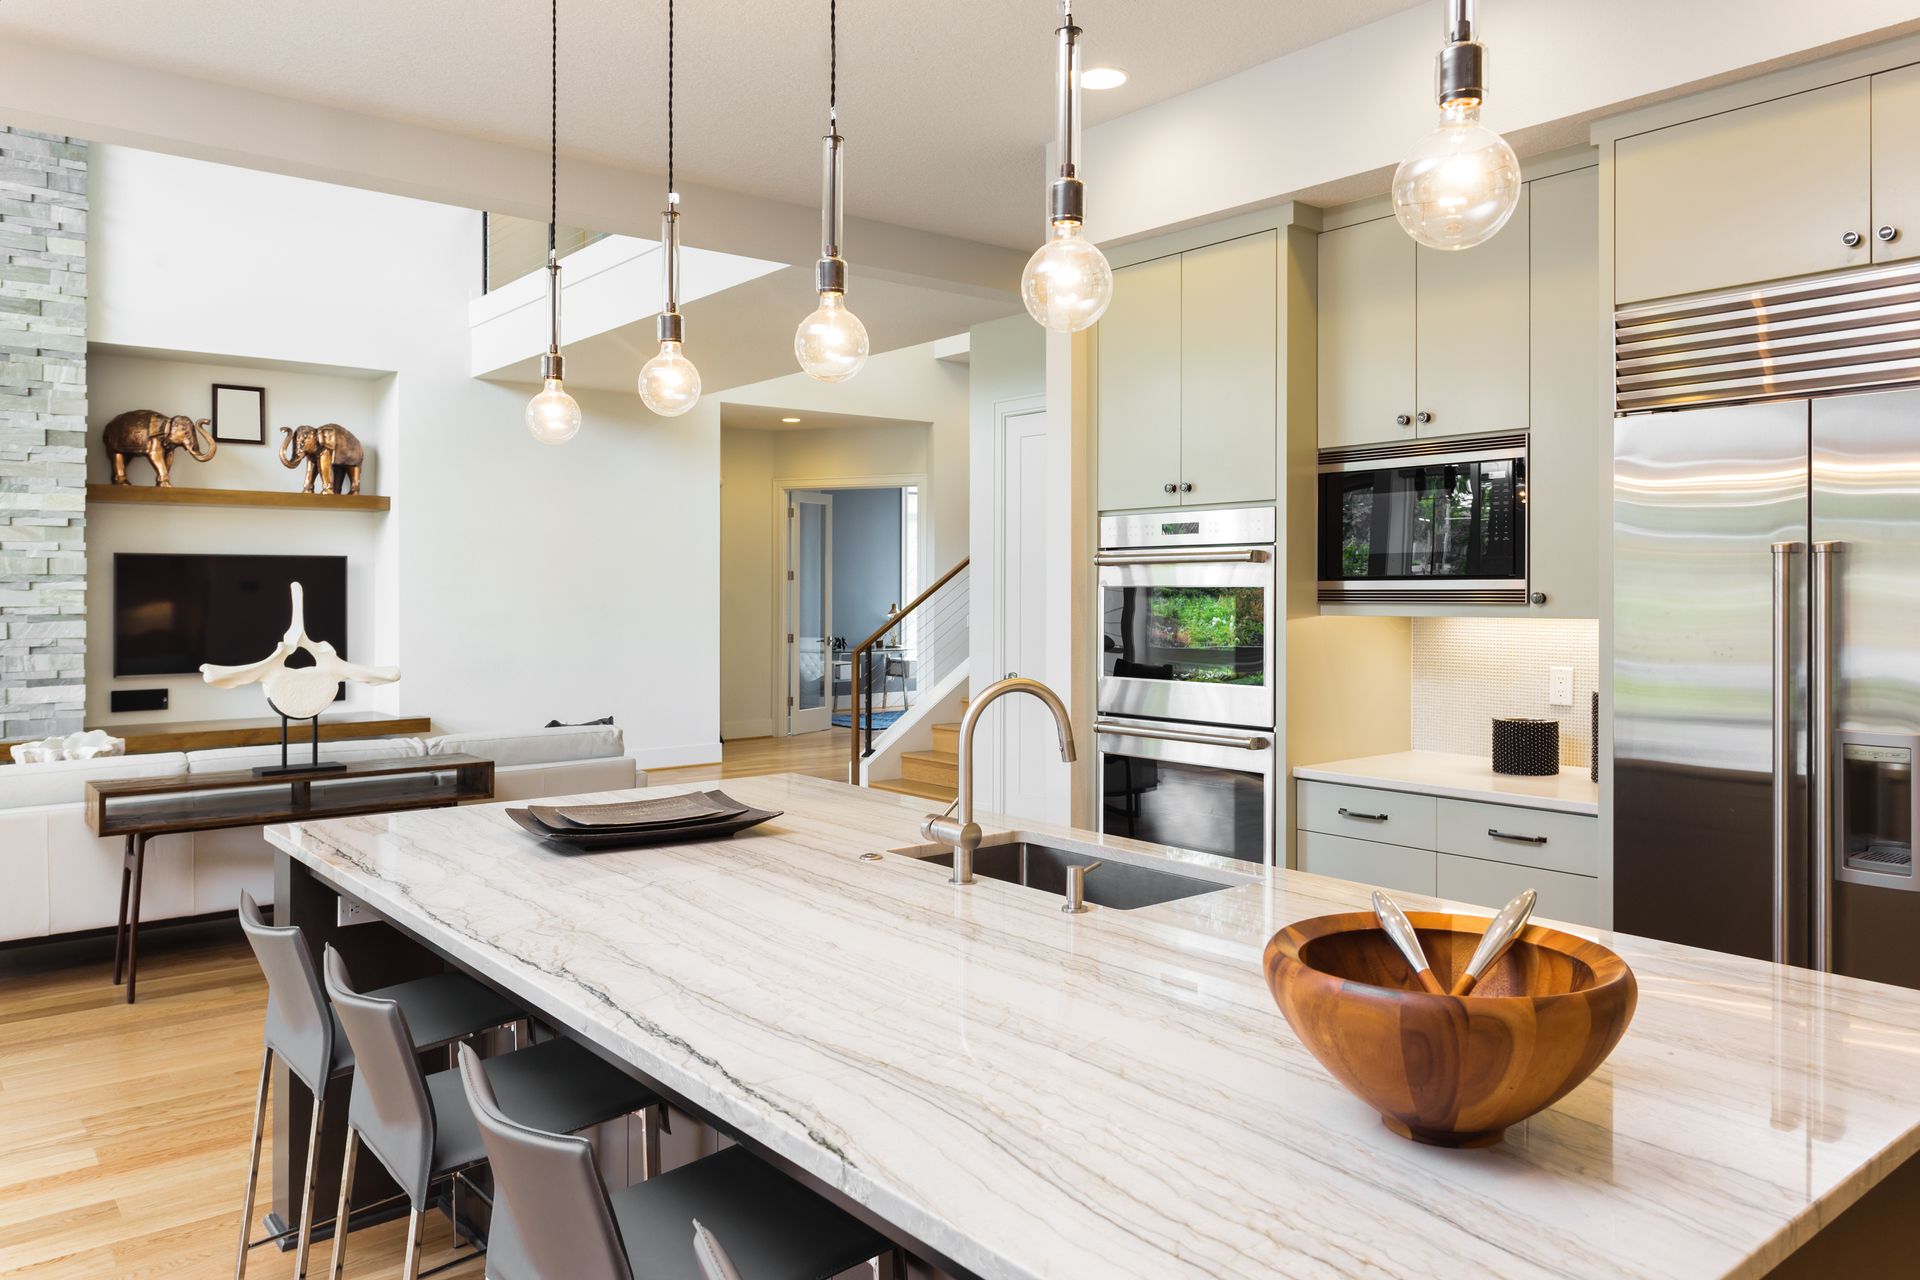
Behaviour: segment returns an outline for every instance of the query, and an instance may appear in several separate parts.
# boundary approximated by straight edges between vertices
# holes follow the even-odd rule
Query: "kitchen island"
[[[1141,909],[1062,913],[1058,895],[990,880],[952,887],[943,868],[888,852],[916,844],[917,801],[788,774],[726,781],[729,795],[785,816],[732,840],[571,857],[540,845],[494,805],[278,827],[281,918],[332,934],[332,893],[363,903],[442,958],[498,986],[743,1142],[828,1190],[947,1268],[984,1277],[1688,1277],[1804,1274],[1811,1251],[1912,1210],[1920,1143],[1920,993],[1586,929],[1628,959],[1640,981],[1640,1010],[1620,1047],[1588,1082],[1486,1151],[1442,1151],[1398,1139],[1308,1056],[1275,1008],[1261,977],[1261,951],[1276,929],[1304,917],[1365,907],[1361,885],[1022,823],[1018,829],[1118,861],[1168,865],[1231,887]]]

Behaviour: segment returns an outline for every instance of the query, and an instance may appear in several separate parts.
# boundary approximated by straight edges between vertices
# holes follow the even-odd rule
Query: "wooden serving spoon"
[[[1424,990],[1432,994],[1448,994],[1432,971],[1416,932],[1407,917],[1394,901],[1381,891],[1375,889],[1371,896],[1373,911],[1382,929],[1407,961]]]
[[[1526,925],[1537,898],[1536,890],[1529,888],[1514,898],[1493,918],[1464,970],[1455,981],[1450,994],[1456,996],[1468,996],[1484,975],[1507,951]]]

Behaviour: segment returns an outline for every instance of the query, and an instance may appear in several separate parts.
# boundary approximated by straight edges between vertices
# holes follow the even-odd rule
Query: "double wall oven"
[[[1097,559],[1101,642],[1097,727],[1102,831],[1264,863],[1272,861],[1274,845],[1275,727],[1275,650],[1270,624],[1276,605],[1274,510],[1262,507],[1103,517]]]

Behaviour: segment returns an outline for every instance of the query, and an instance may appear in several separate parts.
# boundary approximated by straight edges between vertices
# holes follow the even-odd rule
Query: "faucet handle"
[[[1102,866],[1101,861],[1094,861],[1085,865],[1071,865],[1067,867],[1067,900],[1061,909],[1064,913],[1076,914],[1085,913],[1088,909],[1084,899],[1086,874]]]

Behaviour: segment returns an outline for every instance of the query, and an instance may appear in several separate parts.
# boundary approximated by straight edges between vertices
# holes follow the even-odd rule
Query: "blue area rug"
[[[906,712],[899,710],[888,710],[871,713],[871,726],[876,732],[883,731],[893,725]],[[852,727],[852,712],[834,714],[832,724],[836,727]],[[862,727],[868,727],[864,715]]]

